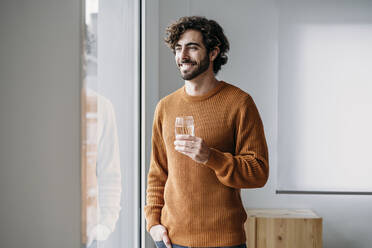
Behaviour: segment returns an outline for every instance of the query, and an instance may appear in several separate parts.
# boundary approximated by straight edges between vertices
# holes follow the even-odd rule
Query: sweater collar
[[[211,97],[219,92],[226,84],[224,81],[220,81],[217,85],[216,87],[206,93],[206,94],[198,96],[192,96],[187,94],[185,90],[185,86],[184,85],[181,89],[181,94],[184,100],[191,102],[196,102],[205,100]]]

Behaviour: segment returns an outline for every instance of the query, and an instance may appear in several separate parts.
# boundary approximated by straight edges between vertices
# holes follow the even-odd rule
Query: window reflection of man
[[[88,234],[87,247],[92,248],[99,247],[100,241],[105,241],[114,230],[117,221],[119,217],[121,193],[121,180],[120,161],[118,140],[116,120],[114,109],[112,103],[106,98],[92,90],[88,90],[88,98],[96,100],[91,102],[96,102],[97,109],[96,116],[92,112],[88,117],[97,119],[97,125],[93,127],[96,137],[95,141],[97,145],[95,154],[96,160],[95,174],[89,176],[96,179],[96,184],[87,189],[88,197],[96,199],[95,204],[87,205],[87,214],[88,218],[87,233]]]

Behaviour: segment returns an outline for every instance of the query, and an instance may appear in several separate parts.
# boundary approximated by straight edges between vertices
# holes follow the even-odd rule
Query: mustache
[[[196,62],[188,59],[183,59],[185,60],[182,60],[180,64],[187,63],[196,64]]]

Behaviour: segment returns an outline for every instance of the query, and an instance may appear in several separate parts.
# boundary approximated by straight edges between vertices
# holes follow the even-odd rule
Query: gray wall
[[[324,195],[277,195],[275,192],[277,188],[277,152],[278,132],[277,128],[278,118],[278,85],[279,71],[278,54],[280,9],[287,8],[286,11],[290,14],[292,6],[298,1],[253,0],[249,1],[239,0],[232,1],[216,0],[206,0],[202,1],[192,0],[185,1],[159,0],[159,30],[160,38],[156,35],[150,36],[152,32],[147,32],[146,40],[159,39],[159,55],[158,59],[159,69],[159,91],[152,94],[161,98],[182,86],[183,82],[177,72],[172,53],[165,46],[162,41],[165,28],[170,22],[184,15],[204,15],[217,21],[223,26],[231,44],[228,63],[219,74],[218,78],[234,84],[250,93],[256,102],[263,120],[270,153],[270,177],[268,183],[263,189],[242,191],[242,198],[245,206],[249,208],[307,208],[312,209],[324,218],[323,223],[323,242],[325,248],[370,248],[372,238],[369,234],[371,217],[372,201],[370,196]],[[340,1],[328,1],[328,7]],[[323,1],[312,1],[316,5],[321,6]],[[361,6],[369,1],[357,1]],[[146,120],[148,126],[153,120]],[[147,133],[147,140],[152,137]]]
[[[81,1],[13,0],[1,1],[0,16],[0,161],[0,247],[15,248],[23,247],[38,248],[48,247],[75,248],[80,247],[80,129],[80,45]]]

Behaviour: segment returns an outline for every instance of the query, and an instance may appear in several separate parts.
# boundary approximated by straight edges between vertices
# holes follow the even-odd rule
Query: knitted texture
[[[268,161],[268,151],[262,122],[256,106],[251,96],[240,89],[221,80],[217,86],[206,94],[201,96],[193,96],[187,95],[183,87],[162,99],[156,107],[153,125],[152,142],[152,149],[147,190],[147,203],[145,210],[148,231],[153,225],[162,224],[167,228],[170,239],[172,243],[185,246],[200,247],[232,246],[241,244],[246,242],[244,223],[247,217],[241,199],[240,188],[254,188],[263,187],[267,181],[269,172]],[[175,138],[175,119],[180,116],[194,116],[195,136],[202,138],[211,151],[209,159],[205,165],[194,161],[187,156],[175,150],[174,144]]]

